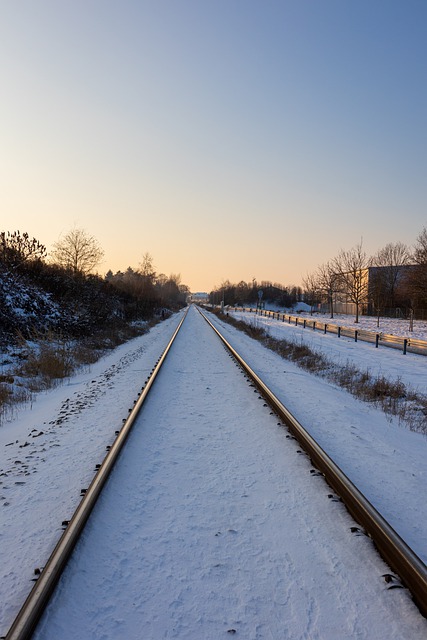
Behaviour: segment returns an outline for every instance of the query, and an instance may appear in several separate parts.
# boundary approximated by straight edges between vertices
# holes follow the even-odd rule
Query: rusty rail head
[[[411,593],[415,603],[423,615],[427,617],[427,567],[375,508],[288,410],[237,352],[203,313],[202,315],[256,386],[273,410],[290,430],[315,465],[321,472],[330,486],[341,498],[348,511],[370,536],[382,557],[399,576],[403,583]]]

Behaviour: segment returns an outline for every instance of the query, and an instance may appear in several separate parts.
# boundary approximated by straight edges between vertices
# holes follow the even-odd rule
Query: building
[[[331,292],[333,300],[333,312],[340,314],[356,315],[357,311],[362,315],[385,315],[395,317],[409,317],[414,306],[418,306],[414,300],[411,291],[411,277],[419,267],[415,265],[392,265],[388,266],[373,266],[348,274],[349,277],[342,277],[338,279],[335,291]],[[320,304],[320,312],[330,312],[330,301]]]
[[[197,304],[207,304],[209,301],[209,294],[204,292],[199,292],[195,293],[191,293],[188,300],[189,303],[193,302]]]

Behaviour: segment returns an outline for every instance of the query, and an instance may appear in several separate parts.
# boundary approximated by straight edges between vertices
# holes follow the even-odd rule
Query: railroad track
[[[205,314],[200,312],[206,322],[217,335],[225,347],[244,372],[251,384],[298,441],[309,457],[318,473],[322,474],[332,489],[340,498],[356,521],[372,539],[380,553],[394,572],[399,576],[402,584],[408,588],[423,615],[427,615],[427,568],[330,458],[320,447],[226,340]],[[21,640],[31,637],[81,534],[98,498],[147,398],[185,319],[184,316],[161,357],[157,362],[141,391],[129,416],[118,433],[116,439],[86,492],[72,519],[64,524],[65,530],[6,637],[7,640]]]

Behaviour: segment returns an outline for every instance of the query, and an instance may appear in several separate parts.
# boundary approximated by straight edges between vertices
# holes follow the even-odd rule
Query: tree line
[[[26,337],[34,330],[42,331],[53,330],[69,336],[89,335],[97,329],[117,323],[149,319],[157,312],[164,315],[169,310],[173,311],[186,304],[188,288],[180,282],[180,275],[172,274],[168,277],[155,271],[152,257],[146,253],[139,267],[114,274],[110,271],[103,277],[92,272],[105,254],[97,241],[83,229],[74,228],[58,240],[49,255],[46,248],[39,240],[19,231],[0,231],[0,333],[12,335],[19,331]]]
[[[234,284],[227,280],[223,281],[220,286],[215,287],[209,294],[209,298],[212,304],[218,305],[224,302],[224,305],[242,305],[247,304],[256,305],[265,300],[280,306],[289,308],[293,306],[298,302],[303,300],[303,292],[302,288],[294,285],[286,286],[265,280],[258,282],[254,279],[249,283],[244,281]]]
[[[362,241],[349,250],[342,250],[332,259],[322,264],[314,271],[304,278],[304,300],[314,308],[322,304],[326,305],[332,318],[338,301],[350,301],[355,307],[355,322],[359,321],[359,315],[362,309],[371,315],[383,315],[395,313],[398,308],[404,314],[412,315],[416,312],[427,308],[427,228],[422,228],[412,249],[402,242],[388,243],[373,256],[369,256],[364,249]]]
[[[349,250],[342,250],[332,259],[320,265],[303,279],[303,288],[294,285],[288,286],[264,281],[240,282],[236,284],[226,280],[209,293],[210,302],[216,305],[240,305],[249,304],[255,306],[262,301],[273,303],[280,307],[291,308],[298,302],[303,301],[311,307],[312,311],[327,308],[332,318],[339,303],[352,303],[355,310],[355,321],[358,322],[361,311],[373,315],[395,315],[398,309],[403,316],[411,316],[427,309],[427,228],[422,228],[412,249],[402,242],[388,243],[373,256],[369,256],[364,249],[362,241]]]

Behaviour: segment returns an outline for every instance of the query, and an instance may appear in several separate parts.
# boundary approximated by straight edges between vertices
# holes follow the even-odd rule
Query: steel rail
[[[82,531],[88,519],[132,428],[136,418],[158,374],[183,323],[188,312],[187,308],[168,344],[157,362],[145,384],[142,388],[139,396],[102,463],[48,560],[38,579],[19,612],[7,634],[4,640],[28,640],[32,635],[40,618],[48,603],[51,595],[68,561]]]
[[[368,500],[357,488],[332,459],[328,455],[243,359],[206,316],[198,309],[202,316],[215,332],[228,350],[253,382],[268,404],[288,428],[310,458],[312,463],[323,475],[327,482],[341,499],[349,512],[371,538],[383,558],[393,571],[397,573],[402,583],[411,593],[414,601],[423,615],[427,617],[427,567]]]

